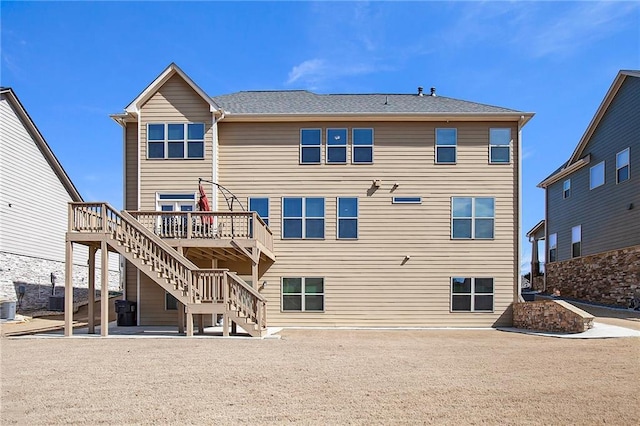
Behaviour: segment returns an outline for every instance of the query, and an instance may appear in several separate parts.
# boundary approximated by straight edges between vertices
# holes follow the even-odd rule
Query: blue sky
[[[0,2],[1,22],[1,85],[12,87],[86,200],[105,200],[120,208],[122,204],[122,175],[121,128],[107,116],[121,110],[171,62],[175,62],[211,96],[245,90],[310,89],[319,93],[414,93],[417,86],[436,87],[440,95],[537,113],[523,131],[523,234],[544,217],[544,192],[535,185],[569,158],[619,69],[640,69],[640,4],[636,2],[148,2]],[[525,243],[522,256],[526,262],[530,248]]]

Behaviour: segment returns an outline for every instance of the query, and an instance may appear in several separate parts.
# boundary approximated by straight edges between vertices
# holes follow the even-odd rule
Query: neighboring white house
[[[35,309],[47,306],[52,292],[52,283],[64,287],[65,234],[68,226],[68,203],[82,201],[81,196],[11,88],[1,88],[0,94],[0,299],[18,300],[19,309]],[[74,257],[74,287],[87,288],[87,248],[77,251]],[[111,255],[109,265],[109,289],[120,289],[119,256]],[[55,289],[56,295],[63,296],[63,288]]]

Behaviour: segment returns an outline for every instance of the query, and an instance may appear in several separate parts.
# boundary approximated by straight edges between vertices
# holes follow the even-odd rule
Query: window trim
[[[327,214],[326,207],[326,197],[318,197],[312,196],[308,197],[296,196],[283,196],[281,199],[281,208],[282,212],[281,225],[281,239],[286,240],[322,240],[326,239],[326,218]],[[302,223],[302,233],[301,237],[284,237],[285,227],[285,219],[300,219]],[[306,237],[306,223],[307,219],[323,219],[323,237]],[[315,198],[323,200],[323,217],[309,216],[306,215],[306,200]],[[301,217],[285,216],[285,209],[284,207],[285,199],[299,199],[302,201]]]
[[[572,227],[571,232],[571,258],[576,258],[582,256],[582,249],[581,245],[582,239],[582,234],[581,225],[577,225]],[[576,229],[578,232],[578,240],[575,239],[575,233]],[[577,247],[578,254],[576,254],[576,243]]]
[[[557,237],[557,233],[554,233],[549,235],[548,253],[546,261],[549,263],[556,262],[557,260],[557,248],[558,244]],[[553,256],[552,255],[552,251],[554,251]]]
[[[325,277],[315,276],[282,276],[280,282],[280,313],[324,313],[326,310],[326,292]],[[301,310],[284,310],[284,279],[294,279],[298,278],[301,279],[301,291],[299,294],[301,298]],[[322,295],[322,310],[305,310],[306,300],[306,279],[322,279],[322,293],[311,293],[308,295]],[[290,295],[298,295],[298,293],[286,293]]]
[[[453,165],[457,164],[457,140],[458,142],[457,128],[435,128],[435,140],[434,144],[435,148],[435,152],[434,163],[436,164]],[[438,130],[454,130],[455,134],[455,143],[452,145],[438,145]],[[445,148],[449,148],[453,147],[454,151],[454,161],[438,161],[438,148],[440,147]]]
[[[496,197],[484,196],[479,196],[475,197],[471,196],[451,196],[450,206],[451,210],[450,237],[451,240],[495,240],[496,220]],[[454,199],[471,198],[471,216],[458,217],[454,217]],[[493,199],[493,217],[476,217],[476,199]],[[454,237],[454,219],[471,219],[471,237]],[[492,233],[491,237],[475,237],[476,225],[476,219],[493,219]]]
[[[508,165],[512,163],[511,159],[511,155],[512,151],[511,147],[513,139],[511,135],[513,130],[510,128],[489,128],[489,164]],[[492,143],[492,130],[505,130],[509,132],[509,142],[506,144],[502,144]],[[508,149],[508,161],[493,161],[493,148],[497,148],[502,146],[502,148],[507,147]]]
[[[362,128],[351,128],[351,164],[374,164],[374,155],[375,135],[374,128],[366,127]],[[355,139],[354,134],[356,130],[371,130],[371,143],[362,145],[360,144],[357,145],[354,143]],[[355,154],[356,148],[366,148],[370,146],[371,154],[371,161],[366,162],[364,161],[355,161]]]
[[[348,135],[349,133],[348,128],[334,128],[330,127],[325,129],[325,136],[326,140],[325,149],[325,164],[348,164],[348,139],[349,139]],[[342,148],[344,151],[344,161],[329,161],[329,148]],[[329,131],[343,131],[345,140],[343,144],[330,144],[329,141],[330,140],[329,135]]]
[[[495,277],[485,277],[481,276],[477,277],[453,276],[450,279],[450,313],[495,313]],[[471,287],[469,293],[454,293],[453,288],[454,280],[455,278],[471,279]],[[463,296],[469,295],[470,299],[470,310],[453,310],[453,299],[454,295]],[[475,296],[481,295],[488,296],[491,295],[492,299],[492,306],[491,310],[475,310]],[[476,293],[475,286],[476,279],[492,279],[492,293]]]
[[[323,131],[322,133],[322,128],[300,128],[299,139],[299,165],[315,165],[322,164],[322,137]],[[303,138],[302,136],[304,131],[311,131],[311,130],[319,132],[319,143],[316,145],[302,145]],[[317,148],[319,151],[319,160],[316,162],[303,162],[303,147],[310,148]]]
[[[200,160],[205,159],[206,153],[206,123],[202,122],[148,122],[146,125],[146,139],[147,143],[146,158],[148,160]],[[163,125],[164,139],[160,140],[150,140],[149,135],[149,128],[153,125]],[[183,146],[183,157],[169,157],[169,143],[181,142]],[[189,125],[202,125],[203,129],[203,139],[190,139],[188,133]],[[183,136],[182,140],[169,138],[169,125],[182,125],[183,129]],[[149,157],[150,150],[149,148],[151,143],[163,143],[163,157]],[[192,142],[202,143],[202,156],[189,156],[189,143]]]
[[[630,148],[628,147],[624,149],[616,154],[616,184],[624,183],[625,182],[630,180]],[[618,164],[618,157],[625,152],[627,153],[627,163],[619,167]],[[627,170],[627,178],[621,181],[619,179],[619,171],[625,168],[626,166]]]
[[[589,179],[589,189],[592,190],[605,185],[606,181],[606,168],[605,161],[603,160],[590,168]],[[593,174],[597,167],[598,168],[599,167],[602,166],[602,183],[599,184],[595,186],[593,184],[594,179]]]
[[[341,240],[359,240],[359,216],[360,210],[358,197],[336,197],[336,239]],[[352,216],[342,217],[340,213],[340,199],[356,199],[356,216]],[[340,237],[340,220],[352,220],[355,219],[356,223],[356,237]]]
[[[563,187],[562,191],[563,195],[563,199],[565,199],[570,198],[571,194],[571,178],[567,179],[563,182]]]

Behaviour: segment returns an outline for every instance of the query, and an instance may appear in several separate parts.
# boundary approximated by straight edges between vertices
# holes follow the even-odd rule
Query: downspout
[[[517,284],[515,287],[517,292],[514,296],[514,301],[523,301],[521,296],[522,286],[521,278],[522,274],[521,267],[521,246],[522,214],[522,124],[525,117],[521,116],[518,122],[517,142],[518,146],[518,160],[517,169],[518,177],[517,181],[518,189],[517,194],[518,198],[517,207],[517,213],[518,217],[517,222],[517,229],[516,233],[517,237],[515,240],[516,245],[517,261],[516,271],[517,273]]]
[[[218,122],[222,121],[225,117],[225,112],[221,107],[217,110],[212,110],[212,121],[213,125],[212,136],[212,182],[219,182],[219,160],[218,156],[219,150],[219,139]],[[212,191],[213,195],[213,203],[212,209],[217,212],[218,208],[218,193],[217,189]],[[216,119],[216,113],[219,113],[219,117]]]

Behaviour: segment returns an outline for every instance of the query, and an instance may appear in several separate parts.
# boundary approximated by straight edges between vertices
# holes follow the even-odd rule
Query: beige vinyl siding
[[[321,123],[286,123],[260,124],[226,123],[220,123],[219,170],[220,182],[231,190],[245,203],[249,196],[270,197],[270,227],[274,233],[274,250],[278,260],[261,279],[269,282],[263,293],[268,299],[268,321],[270,325],[405,326],[492,326],[502,316],[514,298],[515,239],[517,218],[515,214],[517,127],[515,123]],[[352,128],[374,128],[374,165],[299,165],[299,129],[323,128],[323,163],[325,128],[349,128],[349,148]],[[451,240],[451,196],[496,197],[495,240]],[[325,240],[281,240],[282,200],[283,196],[325,196]],[[450,280],[451,276],[494,277],[494,313],[450,313]],[[282,277],[325,277],[325,313],[280,312],[280,281]],[[336,240],[336,200],[338,196],[359,197],[359,240]],[[490,127],[510,127],[512,131],[512,163],[508,165],[490,165],[488,157],[488,135]],[[456,127],[458,131],[457,165],[434,165],[434,141],[436,127]],[[392,205],[392,196],[422,196],[422,205]],[[381,180],[381,187],[372,192],[372,180]],[[225,211],[227,205],[219,201],[218,208]],[[406,254],[412,258],[402,266]]]
[[[140,116],[141,121],[140,130],[140,209],[145,210],[156,210],[155,200],[156,192],[189,191],[197,192],[198,186],[198,178],[211,179],[213,167],[213,153],[212,145],[213,141],[212,114],[209,110],[209,105],[186,83],[177,75],[168,80],[149,100],[141,109]],[[147,159],[147,141],[146,136],[148,123],[185,123],[188,122],[205,122],[205,159]]]
[[[138,210],[138,145],[138,122],[130,122],[126,124],[125,131],[125,202],[125,209],[130,210]]]

